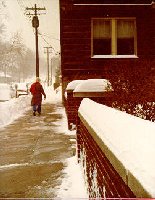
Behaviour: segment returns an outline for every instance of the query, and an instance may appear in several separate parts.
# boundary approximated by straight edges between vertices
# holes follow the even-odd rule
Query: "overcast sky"
[[[32,49],[35,50],[35,32],[33,27],[32,29],[32,25],[31,21],[26,14],[30,13],[34,15],[34,11],[28,11],[24,14],[26,6],[27,7],[32,8],[36,3],[37,7],[43,8],[46,7],[46,11],[37,11],[42,15],[38,15],[40,23],[38,31],[42,34],[40,35],[39,36],[39,51],[40,55],[42,55],[44,51],[44,47],[51,46],[56,50],[54,51],[59,51],[60,48],[59,43],[60,36],[59,31],[60,33],[59,22],[59,0],[5,0],[7,1],[8,11],[8,15],[9,17],[7,26],[8,28],[8,33],[10,36],[15,32],[19,31],[21,34],[23,38],[26,45]]]

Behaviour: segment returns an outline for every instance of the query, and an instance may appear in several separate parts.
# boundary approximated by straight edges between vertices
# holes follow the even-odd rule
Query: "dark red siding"
[[[123,68],[126,69],[133,70],[133,72],[137,71],[145,70],[149,73],[155,66],[155,9],[148,5],[146,6],[139,5],[131,6],[127,5],[123,6],[87,6],[89,5],[84,6],[74,5],[77,1],[67,0],[60,0],[61,37],[61,62],[62,76],[63,90],[64,90],[68,82],[76,79],[99,78],[109,78],[111,76],[116,76],[118,71]],[[99,59],[91,58],[91,17],[108,17],[135,17],[137,25],[137,44],[138,58],[134,59],[122,58],[124,59],[104,59],[106,58]],[[146,2],[150,3],[149,1]]]

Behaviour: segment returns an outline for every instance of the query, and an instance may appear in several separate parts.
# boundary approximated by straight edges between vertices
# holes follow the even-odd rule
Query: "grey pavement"
[[[0,129],[0,198],[53,198],[57,196],[57,188],[61,187],[61,182],[64,175],[63,169],[64,169],[66,163],[65,160],[70,157],[75,153],[75,136],[65,134],[65,130],[61,130],[60,125],[63,119],[64,120],[60,110],[63,109],[63,105],[61,103],[57,104],[44,104],[42,107],[42,116],[32,116],[32,111],[29,111],[23,116],[18,119],[13,123],[2,129]]]

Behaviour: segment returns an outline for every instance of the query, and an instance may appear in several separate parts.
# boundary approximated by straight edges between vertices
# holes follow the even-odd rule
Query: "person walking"
[[[33,115],[36,116],[36,110],[40,116],[41,113],[41,109],[42,97],[43,94],[44,98],[45,99],[46,99],[46,95],[42,86],[40,82],[41,82],[40,78],[38,77],[36,77],[36,82],[33,83],[30,88],[30,93],[31,91],[32,97],[31,103],[33,110]]]

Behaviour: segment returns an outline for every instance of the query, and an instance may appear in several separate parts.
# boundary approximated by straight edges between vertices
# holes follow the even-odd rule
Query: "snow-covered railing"
[[[87,80],[74,80],[67,85],[66,92],[67,93],[66,98],[66,103],[65,108],[66,106],[66,110],[68,121],[68,128],[71,129],[72,129],[73,126],[71,125],[75,125],[77,117],[78,109],[82,100],[84,97],[88,97],[97,102],[102,103],[107,105],[111,96],[112,87],[109,81],[105,79],[89,79]]]
[[[69,83],[68,84],[66,90],[68,92],[73,92],[73,91],[77,86],[78,85],[84,81],[85,80],[74,80]]]
[[[73,92],[74,97],[97,97],[97,96],[99,97],[107,95],[107,93],[113,91],[112,87],[110,83],[107,79],[89,79],[87,80],[86,80],[82,82],[76,86]]]
[[[82,160],[82,164],[86,175],[86,180],[90,197],[101,197],[126,198],[139,197],[144,198],[148,197],[155,198],[155,169],[154,171],[155,161],[154,157],[155,153],[155,123],[141,119],[109,107],[97,103],[89,99],[86,98],[82,100],[78,113],[79,117],[77,129],[77,134],[78,154],[79,160]]]
[[[66,92],[65,91],[66,95],[65,94],[66,98],[66,102],[65,105],[67,117],[68,123],[68,129],[71,130],[76,123],[76,114],[78,110],[81,100],[79,101],[73,97],[73,92],[75,88],[76,88],[78,84],[82,83],[85,80],[74,80],[72,81],[67,85]]]

